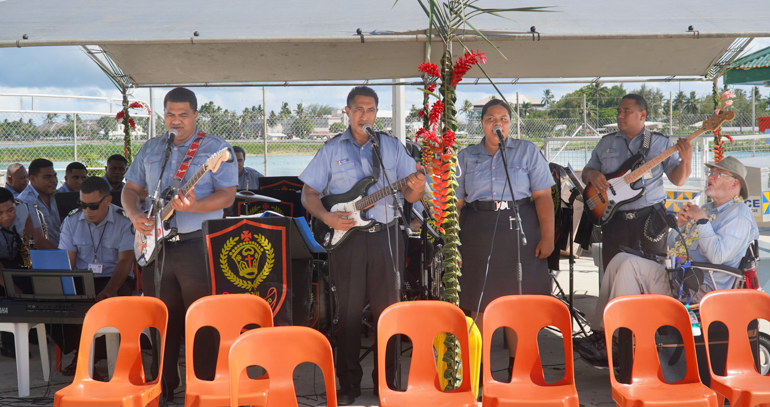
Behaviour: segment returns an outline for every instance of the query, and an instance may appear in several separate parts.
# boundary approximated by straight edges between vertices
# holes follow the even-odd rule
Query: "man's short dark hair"
[[[28,173],[30,177],[38,175],[43,168],[51,167],[55,166],[53,164],[50,160],[39,158],[34,160],[30,163]]]
[[[72,173],[73,170],[80,170],[87,171],[87,169],[85,165],[79,162],[73,162],[69,164],[68,164],[66,168],[65,173],[68,174]]]
[[[116,160],[124,162],[126,165],[127,167],[128,165],[128,161],[123,155],[119,154],[113,154],[115,155],[111,155],[107,160],[107,164],[109,167],[109,163]]]
[[[633,93],[623,96],[622,100],[629,99],[633,100],[636,104],[640,111],[647,111],[648,109],[648,105],[646,99],[642,96],[638,94],[634,94]]]
[[[102,197],[110,194],[109,183],[101,177],[92,176],[85,179],[82,184],[80,192],[85,194],[92,193],[98,191]]]
[[[352,104],[356,96],[361,96],[370,97],[374,98],[375,103],[375,107],[378,107],[379,100],[377,95],[375,91],[371,88],[367,86],[357,86],[352,89],[349,93],[347,97],[347,106],[352,109]]]
[[[500,99],[492,99],[486,103],[483,107],[482,109],[481,116],[482,120],[490,107],[495,106],[501,106],[505,107],[508,113],[510,119],[512,116],[512,110],[510,106],[504,100]]]
[[[7,202],[14,199],[13,195],[8,189],[0,187],[0,204]]]
[[[243,154],[244,158],[246,155],[245,150],[239,146],[233,146],[232,149],[233,147],[234,154],[240,153]]]
[[[193,111],[197,111],[197,98],[194,92],[186,88],[178,87],[173,89],[167,93],[164,99],[164,108],[166,107],[168,102],[179,103],[183,103],[187,102],[190,106]]]

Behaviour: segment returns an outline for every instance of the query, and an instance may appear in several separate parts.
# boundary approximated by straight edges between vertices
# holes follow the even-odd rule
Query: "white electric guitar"
[[[209,158],[207,160],[179,190],[170,187],[165,189],[161,195],[161,197],[164,203],[159,212],[159,216],[155,218],[154,236],[146,236],[141,233],[135,233],[134,249],[136,259],[138,264],[143,267],[152,261],[155,257],[160,248],[159,244],[164,240],[173,238],[177,233],[177,228],[171,227],[169,221],[175,213],[170,203],[171,199],[180,191],[185,197],[195,185],[208,171],[217,172],[222,162],[230,161],[231,157],[229,149],[225,148],[216,153]]]

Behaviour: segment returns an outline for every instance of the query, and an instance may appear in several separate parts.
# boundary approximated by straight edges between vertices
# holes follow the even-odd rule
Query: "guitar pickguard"
[[[167,222],[156,219],[155,224],[155,232],[157,235],[157,240],[152,236],[146,236],[140,233],[135,233],[134,250],[136,259],[138,265],[144,267],[154,258],[159,247],[157,247],[157,243],[162,240],[171,238],[177,234],[176,228],[168,227],[166,226]]]
[[[353,200],[348,202],[337,203],[331,207],[330,212],[351,212],[351,215],[347,218],[355,220],[355,225],[349,230],[345,231],[334,229],[330,229],[331,235],[332,235],[329,242],[329,247],[335,247],[342,239],[346,237],[346,234],[358,229],[369,227],[375,221],[363,219],[364,211],[357,211],[355,208],[355,203],[363,197],[360,196]]]

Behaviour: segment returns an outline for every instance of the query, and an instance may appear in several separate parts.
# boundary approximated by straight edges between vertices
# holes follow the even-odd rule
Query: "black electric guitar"
[[[398,191],[407,185],[408,176],[395,182],[388,187],[383,188],[367,196],[365,191],[377,181],[370,176],[364,178],[355,184],[348,192],[341,194],[324,196],[321,201],[326,210],[330,212],[351,212],[350,219],[354,219],[357,224],[347,231],[333,229],[318,219],[314,217],[311,223],[314,237],[318,243],[327,250],[331,251],[341,244],[353,231],[371,227],[376,221],[365,218],[366,209],[372,206],[380,200],[390,195],[390,187]],[[422,169],[418,171],[426,175],[426,170]]]
[[[597,188],[589,183],[583,191],[584,207],[592,223],[598,226],[606,225],[619,208],[626,204],[639,199],[644,193],[645,187],[633,188],[632,184],[657,165],[677,151],[676,146],[672,146],[656,157],[632,170],[644,157],[640,154],[636,154],[625,161],[618,170],[605,175],[609,184],[607,192],[599,192]],[[688,136],[685,141],[690,142],[697,137],[707,131],[712,131],[719,128],[726,121],[733,120],[735,114],[731,111],[725,111],[703,122],[701,128]]]
[[[185,197],[195,185],[208,171],[217,172],[222,162],[231,161],[230,153],[228,148],[224,148],[210,157],[206,161],[179,190],[170,187],[165,189],[161,195],[164,203],[159,212],[159,216],[155,217],[155,237],[145,235],[141,233],[135,233],[134,249],[137,262],[142,267],[151,262],[155,257],[160,248],[159,243],[165,240],[173,238],[177,233],[177,229],[171,226],[169,221],[174,214],[174,210],[170,203],[171,199],[180,191]]]

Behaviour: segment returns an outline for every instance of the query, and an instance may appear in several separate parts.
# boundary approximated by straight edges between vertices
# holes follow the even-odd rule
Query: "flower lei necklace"
[[[694,227],[698,221],[693,219],[684,224],[684,230],[681,232],[688,247],[690,247],[694,241],[699,240],[699,234],[697,228]],[[673,248],[667,252],[667,256],[675,256],[683,261],[687,261],[687,254],[684,246],[682,246],[681,239],[677,239]],[[741,203],[745,200],[738,194],[728,205],[735,203]],[[711,222],[717,217],[717,214],[712,214],[707,217],[708,221]]]

